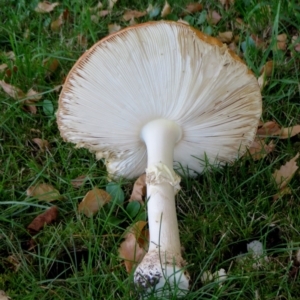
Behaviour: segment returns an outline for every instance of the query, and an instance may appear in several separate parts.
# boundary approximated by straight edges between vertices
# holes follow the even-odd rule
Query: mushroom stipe
[[[69,73],[60,96],[57,120],[61,135],[65,140],[95,152],[97,159],[104,159],[110,178],[120,177],[133,178],[137,177],[146,171],[148,220],[150,233],[149,250],[142,261],[137,267],[134,274],[134,283],[147,295],[153,291],[160,296],[175,295],[180,298],[188,292],[189,276],[186,270],[186,263],[182,258],[175,204],[175,194],[180,188],[180,178],[174,170],[185,167],[191,177],[203,171],[204,162],[221,165],[233,161],[242,155],[254,139],[261,112],[261,94],[256,78],[238,56],[233,53],[217,39],[207,36],[191,27],[177,22],[160,21],[141,24],[127,28],[108,36],[97,43],[80,58]]]

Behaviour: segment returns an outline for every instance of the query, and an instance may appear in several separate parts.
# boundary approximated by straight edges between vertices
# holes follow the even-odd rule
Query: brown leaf
[[[36,198],[40,201],[52,202],[52,201],[61,199],[62,198],[58,190],[55,189],[51,184],[41,183],[42,184],[37,184],[28,188],[26,192],[27,196]]]
[[[275,145],[273,141],[272,141],[268,144],[267,145],[264,139],[256,138],[255,138],[248,150],[249,150],[249,153],[253,159],[254,160],[258,160],[264,158],[264,157],[275,149]]]
[[[12,68],[7,68],[5,72],[5,78],[7,79],[11,78],[11,77],[15,72],[16,74],[18,70],[17,66],[13,66]]]
[[[298,159],[299,155],[299,153],[296,153],[298,154],[294,157],[284,165],[281,166],[279,170],[275,170],[275,171],[272,175],[276,183],[279,190],[281,190],[286,187],[294,175],[298,168],[296,161]]]
[[[81,34],[80,33],[77,37],[77,41],[78,43],[81,47],[86,49],[88,46],[88,42],[86,37]]]
[[[122,27],[118,24],[114,23],[113,24],[109,24],[108,26],[108,30],[109,34],[119,31],[121,28]]]
[[[135,18],[139,18],[144,16],[148,13],[145,11],[141,12],[141,11],[132,10],[128,10],[124,12],[123,19],[126,21],[132,20],[130,19]]]
[[[12,85],[8,84],[2,80],[0,80],[0,85],[3,89],[8,95],[16,100],[20,99],[25,97],[25,96],[24,92],[20,89]]]
[[[8,65],[4,63],[0,65],[0,73],[6,70],[4,69],[7,69]]]
[[[44,140],[39,138],[36,138],[32,139],[33,142],[38,145],[39,149],[40,147],[41,152],[45,152],[43,151],[48,150],[50,149],[50,145],[48,141],[46,140]]]
[[[267,62],[266,62],[264,66],[261,68],[260,73],[260,74],[264,74],[267,77],[271,77],[273,70],[273,61],[269,61]]]
[[[165,4],[161,12],[161,17],[164,18],[171,13],[172,9],[170,5],[166,0],[165,3]]]
[[[0,290],[0,300],[9,300],[12,299],[8,296],[6,294],[3,290]]]
[[[125,240],[121,244],[119,250],[119,254],[122,259],[124,259],[124,262],[127,272],[130,273],[133,267],[142,260],[147,251],[148,244],[147,240],[149,239],[147,232],[142,229],[146,226],[146,222],[143,221],[139,221],[129,228],[129,230],[125,237]]]
[[[212,24],[215,25],[220,21],[222,17],[221,17],[219,13],[215,11],[210,11],[207,16],[207,21]]]
[[[91,217],[98,212],[98,210],[111,200],[111,196],[105,191],[94,186],[93,190],[89,191],[85,196],[82,201],[78,206],[78,211],[85,214],[87,217]]]
[[[62,13],[56,20],[52,21],[50,27],[52,31],[58,31],[60,29],[64,22],[63,15]]]
[[[203,7],[203,5],[199,3],[192,3],[188,4],[184,10],[185,11],[181,14],[184,16],[186,15],[195,13],[201,11]]]
[[[19,259],[15,255],[11,255],[7,257],[6,260],[10,263],[12,267],[11,269],[13,269],[15,273],[16,272],[17,272],[21,266],[21,263]],[[1,293],[0,295],[0,300],[1,300]]]
[[[43,60],[43,65],[47,71],[46,76],[49,76],[53,74],[57,69],[59,65],[59,61],[55,58],[47,58]]]
[[[284,196],[284,195],[291,194],[291,189],[287,186],[279,190],[279,192],[273,196],[273,200],[275,201],[280,198]]]
[[[38,233],[46,224],[48,225],[55,221],[57,219],[58,215],[58,210],[57,206],[52,206],[43,213],[37,216],[27,227],[28,230],[31,235],[34,235]]]
[[[229,31],[225,32],[219,32],[218,37],[223,43],[230,43],[232,41],[233,37],[233,32]]]
[[[97,15],[97,16],[102,17],[108,16],[107,15],[111,12],[108,10],[102,10],[98,12]]]
[[[82,176],[79,176],[76,178],[72,180],[71,181],[71,185],[75,188],[79,188],[84,185],[84,184],[88,178],[88,176],[84,175],[80,175]]]
[[[35,9],[36,12],[41,13],[48,13],[54,10],[55,7],[59,5],[59,3],[58,2],[52,3],[51,3],[48,1],[42,1],[44,2],[39,2],[36,8]]]
[[[265,137],[277,135],[279,134],[281,130],[279,125],[274,121],[268,121],[258,128],[256,135],[260,137]]]
[[[36,101],[29,100],[25,100],[24,105],[25,103],[24,108],[25,110],[33,114],[36,114],[37,112],[37,108],[35,102]]]
[[[146,174],[143,174],[135,181],[131,195],[129,200],[130,202],[135,200],[140,202],[143,203],[144,203],[143,199],[146,195]]]
[[[287,35],[285,34],[281,34],[277,36],[277,49],[282,50],[286,50],[287,44],[286,46]]]
[[[39,101],[42,97],[42,95],[40,94],[32,88],[26,93],[26,98],[29,98],[26,100],[29,100],[33,102],[35,102]]]
[[[278,135],[279,138],[282,139],[286,139],[294,136],[300,133],[300,125],[297,125],[289,127],[285,128],[282,128],[279,134]]]

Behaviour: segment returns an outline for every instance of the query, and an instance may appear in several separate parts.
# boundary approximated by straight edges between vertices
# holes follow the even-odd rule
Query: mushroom
[[[186,170],[191,177],[202,171],[207,162],[219,165],[230,162],[242,155],[254,139],[261,112],[261,94],[256,78],[239,57],[232,52],[217,39],[207,36],[191,27],[179,22],[160,21],[136,25],[112,34],[99,41],[78,60],[68,75],[60,96],[57,120],[61,135],[65,140],[95,152],[98,159],[104,158],[110,177],[118,177],[135,178],[146,171],[148,220],[150,233],[149,250],[142,261],[137,267],[134,274],[134,283],[147,293],[153,290],[165,295],[175,294],[179,297],[185,294],[189,287],[189,277],[186,271],[186,263],[182,257],[175,203],[175,194],[179,189],[180,178],[174,170],[179,168]]]

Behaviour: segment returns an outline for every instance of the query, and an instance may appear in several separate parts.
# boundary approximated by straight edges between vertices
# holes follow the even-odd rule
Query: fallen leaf
[[[12,299],[8,296],[6,294],[3,290],[0,290],[0,300],[9,300]]]
[[[291,190],[290,187],[287,186],[279,190],[279,192],[273,196],[273,200],[275,201],[280,198],[284,196],[284,195],[291,194]]]
[[[123,19],[126,21],[132,20],[130,19],[135,18],[139,18],[144,16],[148,13],[145,11],[141,12],[141,11],[132,10],[128,10],[124,12]]]
[[[45,152],[43,151],[48,150],[50,149],[50,145],[48,141],[46,140],[44,140],[39,138],[36,138],[32,139],[33,142],[38,145],[39,149],[40,147],[41,152]]]
[[[298,159],[299,155],[299,153],[297,153],[295,157],[294,157],[284,165],[281,166],[279,170],[275,170],[275,171],[272,175],[276,183],[279,190],[281,190],[286,187],[294,175],[298,168],[296,161]]]
[[[0,65],[0,73],[4,71],[8,66],[8,65],[4,63]]]
[[[122,27],[118,24],[114,23],[113,24],[109,24],[108,26],[108,30],[109,34],[119,31],[121,28]]]
[[[100,2],[98,2],[98,4],[96,6],[89,8],[90,13],[91,12],[95,12],[103,8],[103,4]]]
[[[249,152],[249,153],[254,161],[257,160],[264,158],[264,157],[275,149],[275,145],[273,141],[272,141],[268,144],[267,145],[264,139],[256,138],[255,138],[248,150]]]
[[[54,188],[51,184],[43,183],[39,183],[41,184],[37,184],[28,188],[26,192],[27,196],[36,198],[40,201],[52,202],[52,201],[61,199],[62,197],[59,192],[59,191]]]
[[[35,102],[39,101],[42,97],[42,95],[40,94],[32,88],[26,93],[26,98],[29,98],[26,100],[29,100]]]
[[[187,25],[189,25],[189,23],[181,18],[180,19],[179,18],[177,22],[180,23]]]
[[[24,105],[23,109],[24,108],[27,111],[33,114],[36,114],[37,112],[37,108],[35,102],[36,101],[29,100],[25,100]]]
[[[20,89],[12,85],[8,84],[2,80],[0,80],[0,85],[3,89],[8,95],[16,100],[20,99],[25,97],[25,96],[24,92]]]
[[[192,3],[188,4],[184,10],[185,11],[181,14],[184,16],[186,15],[195,13],[201,11],[203,7],[203,5],[199,3]]]
[[[15,55],[13,51],[8,51],[10,52],[0,53],[9,59],[15,61]]]
[[[279,124],[274,121],[268,121],[260,126],[257,131],[256,135],[260,137],[267,137],[277,135],[279,134],[281,130]]]
[[[221,41],[221,42],[226,43],[230,43],[232,41],[233,37],[233,32],[229,31],[225,32],[219,32],[218,37]]]
[[[59,61],[55,58],[47,58],[43,60],[43,65],[47,71],[46,76],[49,76],[53,74],[57,69],[59,65]]]
[[[255,43],[256,47],[259,48],[263,48],[265,45],[265,41],[262,39],[258,37],[260,36],[253,34],[251,34],[251,37]]]
[[[16,272],[17,272],[21,266],[21,263],[19,259],[15,255],[11,255],[7,257],[6,260],[10,263],[12,267],[11,269],[13,269],[15,273]],[[0,295],[0,300],[1,300],[1,293]]]
[[[143,199],[146,195],[146,174],[143,174],[135,181],[131,195],[129,200],[130,202],[135,200],[140,202],[143,203],[144,203]]]
[[[129,23],[130,27],[131,26],[138,24],[138,23],[135,18],[131,18],[130,22]]]
[[[84,184],[88,178],[88,176],[84,175],[80,175],[82,176],[79,176],[76,178],[72,180],[71,181],[71,185],[75,188],[79,188],[84,185]]]
[[[117,1],[118,0],[109,0],[109,6],[108,4],[109,10],[112,10]]]
[[[7,79],[11,78],[11,77],[15,72],[16,74],[18,70],[17,66],[14,66],[11,68],[6,69],[5,74],[5,78]]]
[[[107,16],[110,12],[109,10],[102,10],[97,13],[97,14],[99,17],[103,17]]]
[[[58,31],[60,29],[64,22],[63,15],[62,13],[56,20],[52,21],[50,27],[52,31]]]
[[[166,1],[161,13],[161,17],[164,18],[171,13],[172,9],[169,3]]]
[[[286,50],[286,45],[287,35],[285,34],[281,34],[277,36],[277,49],[282,50]]]
[[[78,206],[78,210],[80,213],[84,213],[87,217],[91,217],[98,212],[98,210],[111,200],[111,196],[105,190],[99,189],[95,186],[92,191],[91,189],[85,196],[81,202]]]
[[[36,8],[35,9],[36,12],[41,13],[48,13],[54,10],[55,7],[59,5],[59,3],[58,2],[52,3],[51,3],[48,1],[42,1],[44,2],[39,2]]]
[[[149,235],[148,237],[148,231],[143,230],[146,224],[146,221],[139,221],[130,227],[127,234],[126,233],[125,239],[121,244],[119,250],[119,254],[122,259],[124,259],[124,262],[127,272],[130,273],[133,267],[141,261],[146,253],[147,252]]]
[[[261,69],[260,74],[264,74],[267,77],[271,77],[273,70],[273,61],[270,61],[266,62],[264,66]]]
[[[49,225],[50,224],[56,220],[58,216],[58,210],[57,206],[53,206],[49,208],[45,211],[45,212],[37,216],[27,227],[27,229],[31,235],[34,235],[38,233],[45,225]]]
[[[219,13],[215,11],[210,11],[207,16],[207,21],[212,24],[215,25],[220,21],[222,17],[221,17]]]
[[[86,49],[88,46],[88,42],[86,37],[81,34],[80,33],[77,37],[77,41],[78,43],[81,47]]]
[[[286,139],[294,136],[300,133],[300,125],[295,125],[295,126],[284,128],[283,127],[278,135],[279,138],[282,139]]]

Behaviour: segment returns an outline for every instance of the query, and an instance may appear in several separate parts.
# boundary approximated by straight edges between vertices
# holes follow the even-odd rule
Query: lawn
[[[190,291],[185,299],[300,299],[299,269],[300,265],[300,236],[299,173],[297,169],[297,154],[300,150],[300,131],[291,132],[300,122],[299,70],[300,62],[300,6],[298,1],[222,0],[203,0],[197,4],[182,0],[170,0],[161,17],[165,1],[133,1],[127,0],[103,1],[103,8],[95,1],[63,0],[56,6],[38,8],[39,1],[12,0],[0,0],[0,102],[0,289],[13,299],[140,299],[133,285],[133,273],[128,274],[118,251],[128,227],[137,222],[146,219],[146,208],[137,202],[128,202],[134,182],[123,179],[113,183],[108,180],[103,161],[98,161],[88,150],[78,149],[62,140],[57,126],[55,113],[57,109],[60,90],[71,67],[88,48],[114,30],[150,20],[182,20],[210,35],[218,38],[243,59],[262,84],[263,110],[256,150],[249,149],[248,153],[232,164],[219,168],[214,167],[195,178],[182,177],[182,188],[175,198],[183,253],[191,279]],[[108,191],[113,199],[91,218],[78,211],[78,205],[86,194],[95,187]],[[29,230],[28,225],[38,216],[55,205],[59,215],[39,230]],[[53,186],[59,195],[51,199],[34,195],[29,191],[41,183]],[[277,184],[273,173],[284,165],[287,179],[283,185]],[[259,241],[264,248],[261,255],[251,253],[247,249],[252,241]],[[226,277],[211,276],[222,269],[227,273]],[[145,14],[130,13],[125,22],[124,13],[131,9]],[[266,147],[261,151],[262,142]]]

